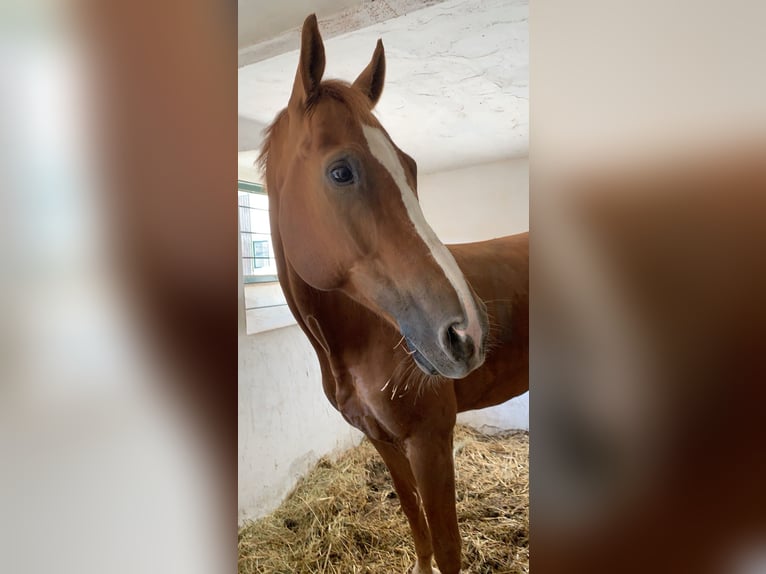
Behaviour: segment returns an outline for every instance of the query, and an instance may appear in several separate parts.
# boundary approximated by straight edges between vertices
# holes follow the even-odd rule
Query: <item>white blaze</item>
[[[404,205],[416,231],[426,244],[435,260],[456,292],[466,315],[466,327],[460,333],[469,335],[477,346],[481,343],[482,334],[476,305],[464,277],[453,256],[440,240],[425,219],[414,192],[408,184],[404,169],[394,147],[381,129],[362,124],[362,128],[370,150],[372,154],[390,174],[400,191]]]

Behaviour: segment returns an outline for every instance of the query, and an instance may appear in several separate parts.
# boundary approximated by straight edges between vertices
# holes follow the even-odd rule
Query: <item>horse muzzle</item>
[[[425,373],[429,375],[440,375],[448,378],[459,379],[466,376],[484,362],[484,336],[477,342],[460,328],[460,323],[451,319],[436,329],[436,336],[428,336],[429,329],[418,328],[419,326],[406,323],[400,323],[400,330],[404,336],[410,354],[418,367]]]

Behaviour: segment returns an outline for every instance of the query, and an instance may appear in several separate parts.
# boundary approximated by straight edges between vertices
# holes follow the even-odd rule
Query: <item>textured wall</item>
[[[319,366],[313,350],[297,325],[253,335],[241,335],[239,344],[238,447],[239,520],[254,518],[272,511],[301,477],[323,455],[344,450],[358,442],[362,434],[348,425],[338,412],[333,409],[323,393]]]

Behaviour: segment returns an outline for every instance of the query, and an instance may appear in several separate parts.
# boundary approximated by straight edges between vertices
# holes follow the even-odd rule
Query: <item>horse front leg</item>
[[[390,472],[403,511],[408,520],[412,533],[417,556],[417,562],[411,574],[440,574],[438,570],[432,569],[432,561],[433,551],[428,524],[418,495],[416,482],[406,456],[391,444],[373,439],[369,439],[383,459]]]
[[[456,509],[454,466],[452,447],[452,431],[439,433],[425,429],[408,438],[406,442],[406,451],[422,501],[431,535],[431,540],[437,564],[443,574],[459,574],[461,565],[461,539],[458,527]]]

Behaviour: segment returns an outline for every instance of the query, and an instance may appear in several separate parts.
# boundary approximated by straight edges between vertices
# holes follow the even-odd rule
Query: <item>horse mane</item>
[[[379,126],[371,111],[370,102],[366,95],[348,83],[340,80],[327,80],[321,82],[315,95],[307,100],[304,110],[304,115],[309,118],[315,111],[319,103],[324,100],[331,99],[343,103],[351,113],[354,119],[359,122]],[[266,128],[264,141],[256,163],[261,171],[265,173],[267,168],[269,153],[274,140],[278,137],[279,128],[287,114],[287,108],[283,108],[278,114],[273,122]]]
[[[265,174],[270,150],[272,142],[275,137],[275,133],[278,126],[282,121],[287,112],[287,108],[285,108],[279,112],[275,119],[265,130],[265,137],[258,157],[256,163],[261,172]]]

